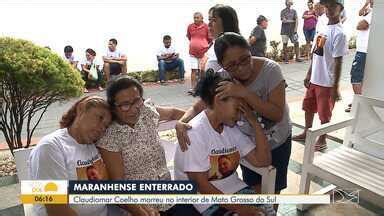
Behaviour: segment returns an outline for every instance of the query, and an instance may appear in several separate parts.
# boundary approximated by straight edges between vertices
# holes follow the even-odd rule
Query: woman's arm
[[[273,121],[279,122],[283,119],[285,106],[285,81],[281,81],[281,83],[271,91],[266,101],[264,101],[256,94],[255,93],[248,90],[244,97],[243,97],[246,102],[253,108],[253,110],[257,112],[263,116]]]
[[[309,13],[307,10],[305,13],[304,11],[302,18],[305,19],[313,18],[317,18],[317,17],[313,11],[309,11]],[[313,13],[310,13],[311,12]]]
[[[124,165],[122,156],[121,152],[113,152],[102,148],[98,148],[100,154],[106,166],[106,167],[108,174],[110,180],[123,180],[124,178]]]
[[[179,119],[179,122],[182,122],[187,123],[202,111],[205,109],[206,109],[206,104],[200,99],[195,104],[194,103],[192,107],[188,109],[182,117],[182,118]]]
[[[190,141],[187,132],[187,130],[191,128],[191,126],[187,123],[202,111],[206,108],[206,104],[201,100],[199,100],[190,108],[189,108],[179,120],[176,124],[175,128],[178,141],[180,147],[183,152],[187,150],[188,149],[188,145],[190,145]]]
[[[370,3],[370,1],[368,0],[359,11],[359,16],[365,16],[366,15],[368,10],[369,10],[369,7],[368,7]]]
[[[255,133],[255,141],[256,147],[250,152],[245,156],[245,159],[253,165],[257,167],[263,167],[271,165],[272,161],[271,148],[269,144],[266,136],[263,131],[263,129],[250,109],[247,104],[241,104],[240,109],[244,116],[250,124],[254,129]]]
[[[166,120],[169,121],[174,120],[178,120],[184,115],[185,111],[177,108],[165,107],[156,107],[156,109],[160,116],[160,121]]]
[[[86,64],[82,64],[81,67],[82,65],[82,70],[88,73],[90,73],[90,71],[86,66]]]
[[[186,37],[187,37],[189,41],[191,40],[190,27],[191,26],[188,26],[187,31]]]
[[[220,92],[218,95],[221,98],[232,96],[244,99],[252,108],[254,112],[255,111],[265,117],[273,121],[280,122],[284,116],[285,102],[285,81],[281,81],[280,84],[275,87],[269,94],[268,99],[264,101],[256,94],[242,85],[238,82],[234,83],[225,81],[218,84],[221,86],[216,89]]]

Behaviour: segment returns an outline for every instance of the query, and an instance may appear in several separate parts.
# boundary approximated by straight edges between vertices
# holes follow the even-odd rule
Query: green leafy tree
[[[0,108],[0,128],[12,153],[14,149],[25,147],[26,149],[31,143],[31,139],[37,126],[50,105],[57,102],[81,95],[84,84],[79,72],[77,71],[59,56],[48,49],[35,45],[31,42],[24,40],[5,37],[0,39]],[[25,143],[22,142],[23,134],[26,136]]]

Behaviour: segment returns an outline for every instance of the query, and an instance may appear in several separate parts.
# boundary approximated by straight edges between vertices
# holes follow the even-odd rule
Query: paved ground
[[[175,106],[181,108],[188,108],[197,99],[191,96],[187,96],[186,93],[190,87],[188,80],[185,84],[179,84],[173,83],[167,86],[161,86],[157,84],[151,84],[145,87],[145,98],[151,98],[157,105],[168,106]],[[284,64],[281,65],[283,73],[288,85],[286,94],[288,102],[300,101],[304,95],[305,89],[303,86],[303,80],[308,69],[309,62],[304,63]],[[56,103],[49,107],[47,112],[42,119],[35,132],[34,137],[38,138],[58,128],[58,123],[62,113],[64,113],[77,99],[73,99],[62,103]],[[344,59],[343,71],[340,85],[342,89],[350,90],[349,77],[350,77],[349,73],[353,57],[352,53]],[[0,149],[7,148],[5,144],[5,140],[2,134],[0,134]],[[95,94],[105,96],[105,92],[96,92]],[[291,110],[291,112],[301,112],[301,110]],[[291,119],[295,122],[297,120]]]
[[[287,98],[290,108],[290,114],[293,122],[297,125],[293,129],[293,134],[298,133],[302,130],[297,126],[303,125],[304,121],[304,114],[301,110],[301,101],[305,91],[302,82],[308,68],[308,62],[285,65],[281,65],[284,76],[288,84],[287,93]],[[361,200],[360,205],[323,205],[317,206],[304,213],[297,211],[294,205],[280,205],[279,210],[279,215],[348,215],[384,215],[384,209],[372,205]],[[185,94],[189,88],[189,83],[182,84],[171,84],[167,86],[151,85],[145,87],[145,98],[151,98],[156,104],[166,106],[174,106],[182,108],[188,108],[197,99]],[[304,147],[303,143],[293,142],[288,174],[288,188],[282,191],[283,194],[293,194],[298,193],[298,189],[302,167],[303,155]],[[352,95],[349,80],[350,78],[349,73],[353,57],[352,53],[345,58],[340,87],[341,85],[343,100],[336,105],[334,112],[335,114],[333,120],[337,121],[344,118],[348,115],[343,111],[345,106],[350,102]],[[0,194],[7,194],[7,199],[3,199],[0,203],[0,215],[23,215],[21,206],[18,197],[20,193],[18,184],[0,187]],[[58,127],[58,122],[60,115],[76,100],[70,100],[68,102],[51,106],[36,132],[35,136],[40,137],[54,130]],[[311,183],[311,193],[330,184],[320,179],[314,179]],[[332,140],[328,140],[329,151],[337,147],[341,144]],[[343,139],[344,130],[330,134],[338,138]],[[4,142],[3,137],[0,136],[0,143]],[[104,92],[94,94],[104,95]]]

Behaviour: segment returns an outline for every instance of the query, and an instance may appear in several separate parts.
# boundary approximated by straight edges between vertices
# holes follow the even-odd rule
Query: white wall
[[[384,48],[383,38],[384,32],[384,19],[381,17],[384,11],[384,0],[376,0],[374,7],[372,20],[370,32],[368,48],[368,53],[366,63],[364,80],[363,91],[363,95],[384,100],[384,86],[383,88],[384,80],[383,66],[382,59],[382,55]]]
[[[86,48],[94,48],[99,56],[106,51],[108,39],[114,37],[119,41],[118,47],[128,54],[128,71],[156,68],[155,54],[162,41],[162,36],[169,33],[173,38],[173,42],[177,47],[188,65],[188,41],[185,36],[187,25],[192,22],[193,12],[200,11],[204,14],[206,22],[208,9],[216,3],[228,4],[236,9],[239,17],[240,29],[243,35],[247,37],[255,25],[257,16],[262,14],[270,18],[270,26],[266,33],[269,40],[280,40],[280,12],[284,7],[284,0],[268,0],[246,1],[223,0],[197,1],[186,0],[172,1],[152,1],[148,0],[136,1],[113,0],[109,1],[105,0],[32,0],[28,1],[16,0],[0,0],[0,36],[9,36],[27,39],[44,46],[49,46],[55,51],[61,54],[64,46],[69,44],[73,46],[77,55],[83,57],[83,53]],[[345,26],[348,35],[354,34],[354,27],[357,22],[357,11],[364,0],[345,0],[345,6],[349,17]],[[306,8],[306,0],[296,0],[294,6],[300,17]],[[304,38],[301,30],[303,21],[300,21],[299,34],[303,42]]]

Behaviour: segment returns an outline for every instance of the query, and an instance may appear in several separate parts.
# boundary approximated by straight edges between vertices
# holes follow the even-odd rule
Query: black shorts
[[[287,174],[289,161],[291,153],[291,149],[292,143],[291,136],[289,136],[285,142],[280,146],[275,149],[272,150],[272,165],[276,168],[276,172],[275,191],[281,191],[281,190],[286,188],[287,186]],[[261,184],[261,175],[260,175],[245,167],[241,165],[242,173],[244,182],[248,185],[251,186]]]
[[[118,63],[110,63],[110,75],[118,75],[122,72],[122,68],[120,64]]]

